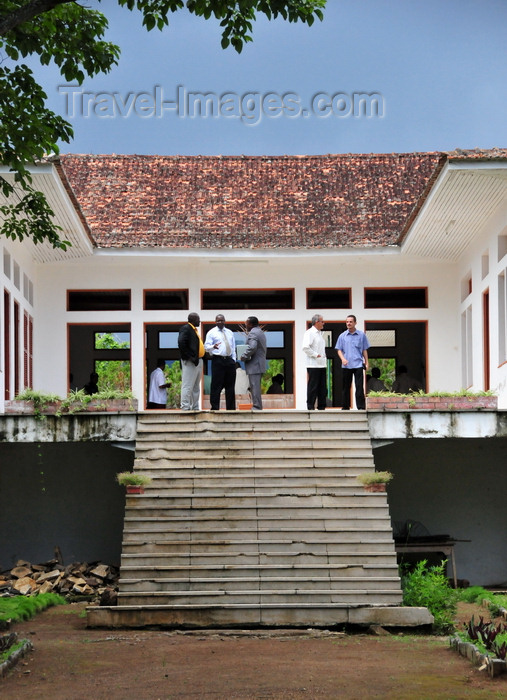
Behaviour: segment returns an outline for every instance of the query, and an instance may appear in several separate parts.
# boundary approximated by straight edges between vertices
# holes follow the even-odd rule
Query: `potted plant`
[[[363,473],[357,476],[357,480],[363,485],[365,490],[371,492],[386,492],[386,484],[393,478],[393,474],[387,471],[375,471],[373,472],[369,472]]]
[[[147,475],[136,472],[122,472],[117,474],[117,480],[120,485],[125,485],[127,493],[144,493],[144,487],[151,483],[151,478]]]

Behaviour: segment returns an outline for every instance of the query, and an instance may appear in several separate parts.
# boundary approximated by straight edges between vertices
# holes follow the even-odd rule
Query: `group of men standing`
[[[335,348],[342,364],[342,410],[349,410],[352,379],[355,383],[356,406],[359,410],[366,408],[364,389],[364,371],[369,369],[368,356],[368,349],[370,345],[365,333],[356,328],[357,320],[355,315],[350,314],[346,319],[347,330],[339,335]],[[327,368],[326,347],[323,334],[324,322],[322,315],[317,314],[312,317],[311,326],[305,333],[303,339],[303,351],[307,358],[307,371],[308,375],[307,394],[307,410],[314,410],[316,401],[318,410],[325,410],[327,400],[327,389],[326,376]]]
[[[221,391],[225,390],[226,410],[235,410],[236,406],[235,392],[237,365],[239,358],[245,363],[245,370],[248,378],[253,411],[262,410],[261,387],[261,379],[266,369],[266,337],[256,316],[248,316],[245,326],[247,332],[246,347],[240,358],[237,357],[234,334],[227,328],[224,314],[218,314],[215,319],[215,326],[207,333],[204,344],[199,334],[200,318],[197,313],[189,313],[188,322],[179,329],[178,344],[181,362],[181,395],[180,406],[181,410],[199,410],[200,384],[203,367],[203,358],[207,352],[211,357],[211,371],[210,404],[211,410],[219,410]],[[166,391],[165,377],[155,370],[150,377],[149,399],[148,408],[166,408],[158,404],[154,399],[162,395],[156,392]],[[164,365],[164,360],[159,360],[157,368]]]
[[[181,385],[181,410],[198,410],[204,357],[207,352],[211,357],[210,410],[219,410],[221,391],[225,391],[226,410],[236,409],[235,391],[237,362],[239,358],[245,363],[245,370],[248,377],[253,410],[262,410],[261,379],[266,369],[266,336],[255,316],[248,316],[245,326],[247,332],[246,345],[241,358],[237,357],[234,333],[227,328],[224,314],[218,314],[215,319],[215,326],[207,333],[204,344],[199,334],[200,316],[196,313],[189,313],[188,322],[180,328],[178,338],[182,372]],[[335,348],[342,364],[342,410],[350,410],[350,393],[353,379],[355,384],[356,407],[365,410],[364,371],[368,369],[368,353],[369,343],[365,333],[356,328],[357,320],[353,314],[346,317],[346,330],[339,336]],[[322,315],[317,314],[312,317],[311,326],[304,334],[302,349],[306,356],[308,377],[307,394],[307,408],[325,410],[327,401],[327,385],[326,378],[327,368],[326,347],[323,334],[324,322]],[[163,372],[164,360],[159,360],[150,380],[148,408],[165,408],[167,383]]]

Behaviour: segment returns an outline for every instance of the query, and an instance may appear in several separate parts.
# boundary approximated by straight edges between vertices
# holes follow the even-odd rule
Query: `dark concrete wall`
[[[53,559],[55,546],[59,546],[66,564],[78,561],[102,561],[109,564],[119,565],[121,550],[125,497],[125,490],[115,482],[116,472],[132,469],[135,452],[116,448],[105,442],[81,442],[77,443],[36,443],[18,444],[0,443],[0,570],[9,569],[19,558],[38,563]]]
[[[503,438],[479,439],[413,439],[395,440],[392,444],[374,449],[375,469],[392,471],[395,477],[388,487],[388,499],[392,521],[414,520],[423,523],[432,535],[447,534],[457,539],[472,541],[456,543],[455,554],[458,579],[466,579],[473,585],[507,585],[507,510],[505,496],[507,492],[507,440]]]

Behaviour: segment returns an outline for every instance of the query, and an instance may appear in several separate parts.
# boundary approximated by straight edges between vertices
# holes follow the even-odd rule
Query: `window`
[[[461,280],[461,301],[463,301],[471,294],[472,290],[472,277],[470,272]]]
[[[24,388],[31,388],[33,385],[33,319],[25,310],[24,314],[23,327],[23,355],[24,383]]]
[[[489,273],[489,255],[490,254],[486,253],[482,255],[481,260],[481,279],[484,280],[487,276]]]
[[[131,377],[130,376],[130,360],[95,360],[95,364],[94,368],[99,377],[98,382],[98,387],[99,391],[115,390],[118,391],[128,391],[130,388]]]
[[[87,291],[76,291],[68,290],[67,307],[68,311],[120,311],[124,310],[127,311],[131,309],[131,291],[125,290]]]
[[[507,253],[507,235],[502,235],[498,236],[498,261],[500,261]]]
[[[91,373],[96,371],[99,376],[98,386],[99,390],[112,389],[122,390],[130,388],[130,368],[131,356],[130,345],[131,333],[130,324],[72,324],[68,324],[69,342],[69,375],[70,389],[81,389],[89,382]]]
[[[507,320],[506,316],[507,310],[507,293],[505,272],[498,276],[498,336],[499,344],[498,353],[499,351],[498,363],[501,364],[507,361],[507,340],[506,336],[507,332]]]
[[[396,347],[396,332],[393,328],[393,330],[368,330],[368,339],[370,343],[370,347]]]
[[[188,289],[181,290],[144,290],[144,310],[186,310],[189,308],[188,295]]]
[[[238,290],[226,290],[216,289],[214,290],[202,290],[202,304],[201,306],[203,310],[226,309],[294,309],[294,289]]]
[[[365,288],[365,308],[373,309],[378,308],[427,308],[427,288]]]
[[[10,351],[11,343],[11,330],[10,326],[11,316],[11,309],[10,296],[8,292],[4,289],[4,316],[3,314],[4,328],[4,396],[5,400],[11,400],[11,372],[10,361],[11,355]]]
[[[158,334],[158,343],[157,345],[158,349],[178,349],[178,341],[179,331],[160,331]]]
[[[5,276],[9,279],[11,278],[11,258],[9,254],[5,249],[3,252],[3,268]]]
[[[97,350],[126,349],[130,349],[130,332],[101,331],[99,332],[95,332],[94,336],[94,348]]]
[[[472,306],[470,305],[462,314],[461,318],[462,348],[462,383],[464,388],[467,388],[473,385],[473,364],[472,341],[472,331],[473,327],[472,322]]]
[[[21,333],[20,322],[20,307],[17,301],[14,301],[14,374],[14,394],[15,396],[20,393],[20,379],[21,381],[20,372],[20,337]]]
[[[13,275],[14,279],[13,279],[15,287],[19,290],[21,290],[21,282],[20,275],[21,277],[20,269],[19,265],[15,262],[13,264],[13,269],[14,273]]]
[[[265,330],[267,348],[283,348],[285,344],[285,332],[282,330]]]
[[[307,289],[307,309],[327,309],[331,308],[346,309],[351,309],[351,288],[338,289],[329,288],[327,289]]]

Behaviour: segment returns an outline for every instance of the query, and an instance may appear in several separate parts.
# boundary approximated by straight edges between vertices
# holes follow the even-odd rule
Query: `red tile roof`
[[[507,160],[507,149],[503,148],[484,149],[476,148],[467,150],[459,149],[445,153],[450,160],[485,160],[489,161],[500,160]]]
[[[446,159],[443,153],[412,153],[408,154],[387,154],[259,157],[255,156],[199,156],[65,155],[60,158],[63,169],[81,207],[97,246],[108,248],[142,247],[239,249],[322,248],[384,246],[398,244]]]

